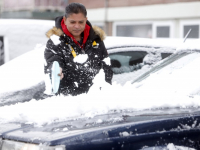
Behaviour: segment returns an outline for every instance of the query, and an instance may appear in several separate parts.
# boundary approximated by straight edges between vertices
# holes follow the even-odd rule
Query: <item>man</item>
[[[65,16],[57,17],[55,21],[56,26],[49,30],[46,35],[50,38],[47,43],[45,51],[45,58],[47,63],[45,66],[45,74],[49,73],[49,71],[52,65],[53,61],[58,61],[60,66],[60,76],[61,80],[59,90],[57,94],[72,95],[74,96],[83,93],[87,93],[89,89],[92,85],[92,81],[101,68],[105,73],[105,81],[111,84],[113,73],[110,66],[106,64],[103,59],[109,56],[103,42],[105,34],[100,28],[96,27],[92,27],[90,23],[87,19],[87,12],[85,6],[79,3],[70,3],[66,8]],[[80,55],[87,55],[87,60],[82,63],[74,61],[75,57]],[[59,40],[55,40],[55,36],[59,36]]]

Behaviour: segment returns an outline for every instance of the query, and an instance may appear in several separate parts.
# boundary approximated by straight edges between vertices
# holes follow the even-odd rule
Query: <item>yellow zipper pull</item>
[[[74,58],[76,57],[76,54],[73,48],[72,47],[72,51],[71,52]]]
[[[74,58],[77,56],[75,50],[72,48],[74,47],[72,47],[67,43],[66,43],[68,46]]]

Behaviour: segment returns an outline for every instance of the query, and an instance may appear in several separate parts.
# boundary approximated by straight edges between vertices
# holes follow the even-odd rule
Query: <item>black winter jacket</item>
[[[101,68],[105,71],[105,81],[111,84],[113,73],[110,66],[106,64],[103,59],[109,56],[103,42],[105,34],[100,28],[96,27],[92,27],[88,20],[87,23],[91,28],[90,29],[89,36],[85,45],[84,50],[88,57],[87,61],[84,63],[78,63],[73,61],[74,58],[68,45],[69,44],[75,51],[77,55],[82,54],[82,49],[72,41],[72,39],[63,33],[60,23],[63,17],[57,17],[56,20],[56,26],[49,30],[46,35],[50,38],[53,35],[59,36],[60,43],[56,45],[51,39],[47,40],[46,48],[44,54],[47,64],[44,69],[45,69],[45,74],[50,73],[51,68],[53,61],[58,61],[60,66],[63,70],[64,78],[61,80],[59,90],[57,94],[61,93],[65,95],[69,94],[74,96],[83,93],[87,93],[89,89],[92,85],[92,81]],[[94,40],[97,44],[95,45],[93,44]]]

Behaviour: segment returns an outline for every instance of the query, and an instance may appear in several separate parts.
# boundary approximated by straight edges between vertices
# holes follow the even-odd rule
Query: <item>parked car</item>
[[[12,122],[0,124],[0,150],[16,149],[17,150],[25,149],[62,150],[94,150],[102,149],[107,150],[129,150],[142,149],[146,150],[161,149],[177,150],[181,149],[200,149],[200,113],[199,109],[200,105],[200,69],[199,65],[200,61],[200,47],[198,46],[199,40],[196,44],[184,45],[178,48],[176,52],[165,59],[155,64],[150,70],[134,80],[129,88],[132,88],[132,98],[138,100],[132,105],[137,105],[141,107],[137,110],[133,109],[113,110],[105,114],[100,115],[96,115],[92,117],[81,117],[73,118],[70,120],[45,124],[38,126],[33,123],[22,123],[14,121]],[[124,94],[124,102],[127,97]],[[142,106],[147,104],[147,107]],[[157,104],[161,107],[156,107]]]
[[[168,56],[174,52],[177,46],[178,42],[171,42],[163,40],[146,39],[138,38],[114,37],[107,37],[105,41],[105,45],[108,50],[109,55],[111,62],[112,68],[114,72],[113,81],[111,82],[116,82],[122,85],[129,81],[133,80],[142,73],[150,69],[149,65],[150,66],[160,60]],[[25,54],[20,56],[9,62],[0,67],[0,81],[1,85],[0,98],[0,106],[7,104],[12,104],[17,102],[21,102],[28,101],[32,99],[40,99],[46,97],[42,94],[45,90],[45,86],[43,74],[44,74],[43,63],[44,65],[44,52],[45,46],[37,45],[35,49]],[[8,73],[12,71],[12,73]]]

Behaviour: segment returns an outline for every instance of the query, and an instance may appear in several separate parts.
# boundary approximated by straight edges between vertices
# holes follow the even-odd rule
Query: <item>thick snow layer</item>
[[[13,60],[5,64],[0,67],[0,96],[1,94],[1,93],[14,91],[23,89],[36,85],[44,80],[44,51],[45,47],[41,45],[37,45],[34,50],[31,51],[24,55],[19,56]]]
[[[50,123],[56,121],[63,121],[73,117],[92,117],[99,114],[104,114],[114,110],[132,110],[136,111],[150,109],[168,107],[173,108],[178,107],[184,109],[184,108],[193,107],[197,108],[200,107],[200,66],[199,68],[200,60],[200,54],[191,54],[190,56],[184,57],[161,70],[160,71],[150,75],[147,79],[139,83],[131,84],[131,82],[126,82],[123,86],[114,82],[112,85],[105,82],[105,75],[103,70],[100,70],[99,74],[93,80],[93,85],[87,94],[82,94],[78,96],[62,96],[64,95],[50,97],[43,100],[32,100],[28,102],[20,103],[13,105],[0,107],[0,123],[13,121],[32,122],[39,124]],[[23,55],[14,60],[0,67],[0,75],[1,91],[10,91],[22,89],[38,83],[44,79],[43,67],[44,63],[43,52],[45,47],[38,47],[27,55]],[[17,79],[11,77],[17,77]]]
[[[108,37],[110,36],[106,37],[105,41],[104,42],[106,46],[106,48],[117,47],[126,46],[124,45],[129,46],[146,46],[146,47],[150,46],[157,47],[155,46],[160,47],[166,47],[177,48],[177,46],[181,45],[183,42],[183,40],[179,39],[170,39],[170,41],[169,43],[169,39],[154,39],[140,38],[124,37]]]

